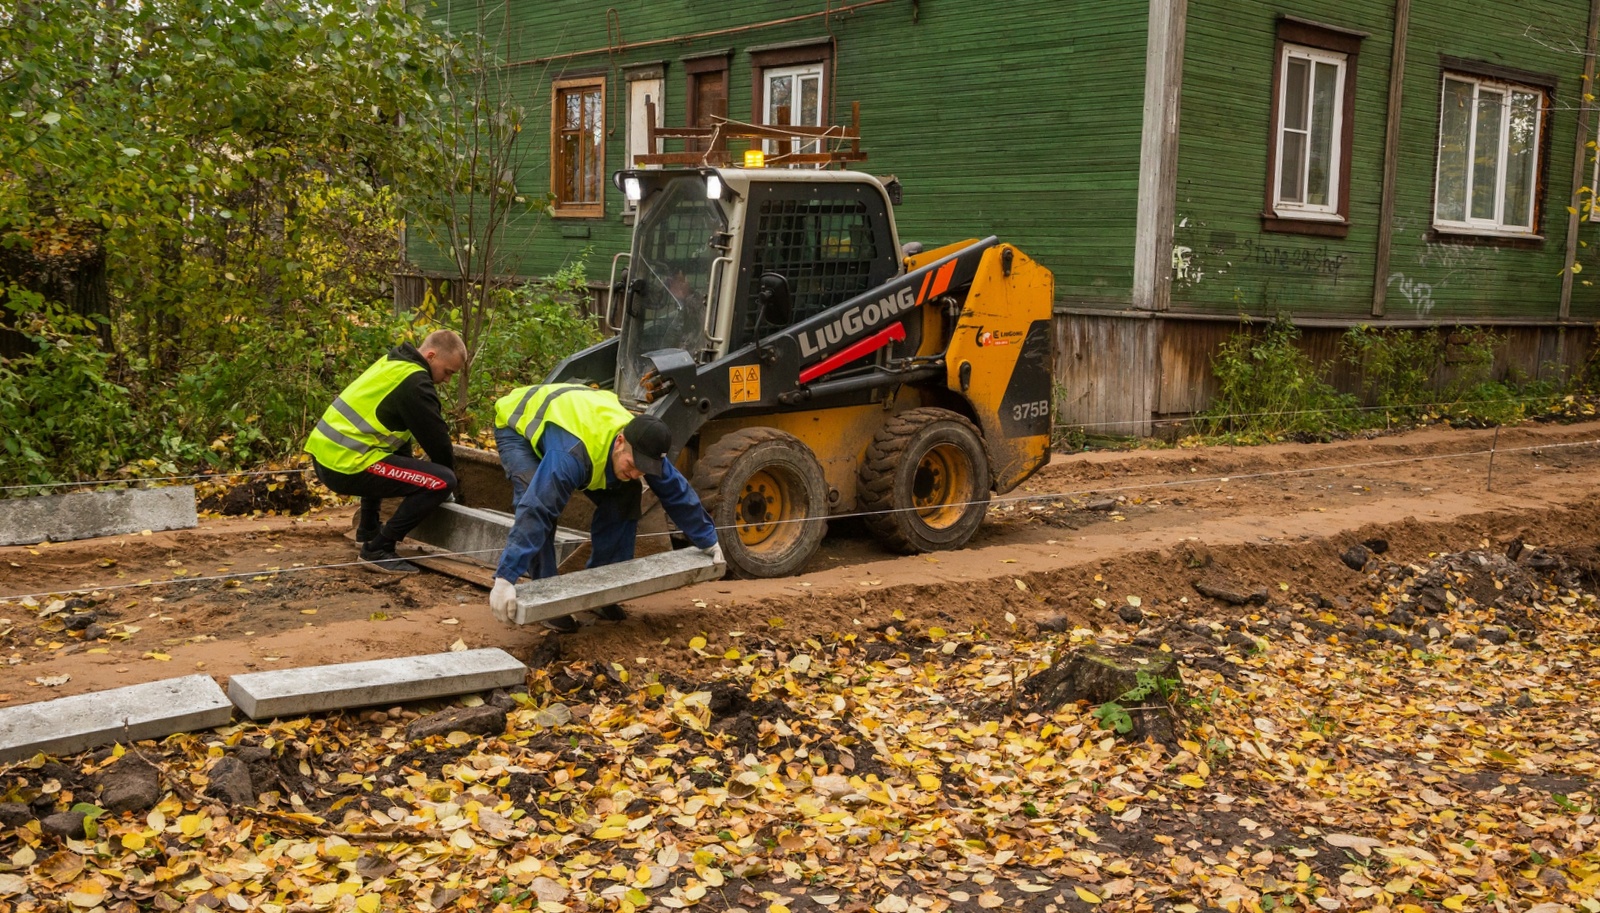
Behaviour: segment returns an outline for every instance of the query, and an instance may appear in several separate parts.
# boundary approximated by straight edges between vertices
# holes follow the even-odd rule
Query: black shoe
[[[379,531],[379,527],[358,527],[355,531],[355,540],[359,543],[364,544],[375,538]]]
[[[562,634],[570,634],[577,633],[580,628],[579,622],[571,614],[542,620],[541,624],[550,630]]]
[[[419,571],[418,567],[399,557],[392,547],[375,546],[369,543],[363,546],[360,553],[360,561],[370,569],[389,574],[413,574]]]
[[[593,609],[594,612],[600,619],[611,622],[619,622],[626,619],[627,614],[623,608],[617,604],[610,604]]]

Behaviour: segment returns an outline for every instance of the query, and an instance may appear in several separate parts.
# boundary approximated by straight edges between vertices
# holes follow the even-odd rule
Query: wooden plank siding
[[[1567,231],[1567,210],[1584,62],[1580,54],[1560,51],[1539,42],[1529,29],[1543,30],[1549,41],[1583,45],[1588,16],[1589,0],[1542,0],[1538,2],[1453,4],[1435,0],[1413,0],[1410,51],[1406,77],[1406,113],[1401,139],[1393,257],[1391,263],[1389,313],[1435,320],[1496,318],[1557,319]],[[1543,241],[1520,246],[1495,240],[1441,235],[1430,230],[1444,54],[1556,77],[1557,85],[1545,123],[1549,136],[1544,144],[1539,205]],[[1583,320],[1600,316],[1600,295],[1593,286],[1578,282],[1573,290],[1572,315]],[[1584,226],[1579,237],[1593,248],[1599,237],[1592,226]]]
[[[1457,1],[1411,0],[1388,275],[1375,277],[1396,0],[1186,0],[1172,263],[1158,251],[1156,269],[1171,269],[1170,311],[1131,317],[1150,6],[1175,0],[921,0],[756,0],[730,5],[691,0],[622,0],[598,6],[573,0],[508,0],[510,33],[495,38],[514,65],[504,70],[528,107],[527,152],[518,187],[535,198],[551,189],[548,147],[552,80],[605,76],[604,215],[596,218],[525,218],[506,237],[507,273],[542,277],[587,254],[590,280],[605,280],[612,255],[627,248],[631,225],[608,175],[626,164],[627,70],[653,64],[663,72],[665,125],[685,124],[688,61],[721,54],[728,60],[728,114],[752,121],[753,50],[825,41],[834,51],[825,93],[828,123],[848,123],[852,102],[860,102],[864,170],[901,179],[905,199],[895,212],[901,239],[932,245],[993,234],[1023,249],[1055,274],[1057,379],[1066,389],[1057,416],[1100,433],[1146,434],[1160,416],[1186,416],[1204,408],[1215,390],[1210,361],[1221,342],[1241,327],[1229,317],[1289,314],[1302,326],[1304,349],[1319,361],[1333,360],[1344,328],[1369,321],[1420,327],[1489,322],[1506,333],[1497,372],[1552,377],[1586,358],[1600,306],[1600,227],[1583,224],[1578,258],[1590,268],[1574,282],[1569,325],[1557,324],[1583,57],[1555,45],[1583,45],[1591,0]],[[1556,78],[1540,169],[1541,241],[1441,236],[1431,226],[1444,57],[1469,59]],[[1355,69],[1347,236],[1319,237],[1264,229],[1278,23],[1283,15],[1363,34]],[[423,271],[445,270],[449,262],[410,233],[407,253]],[[445,2],[447,20],[460,29],[493,4]],[[1331,378],[1342,390],[1360,389],[1351,367],[1333,364]],[[1383,321],[1371,318],[1375,286],[1388,290]]]
[[[1157,324],[1154,339],[1161,368],[1153,419],[1187,418],[1206,409],[1219,388],[1210,363],[1221,344],[1236,333],[1262,334],[1269,325],[1260,322],[1247,326],[1226,322],[1175,317],[1147,322]],[[1508,326],[1494,328],[1502,341],[1496,352],[1489,379],[1514,382],[1537,380],[1562,383],[1575,367],[1580,369],[1595,343],[1595,327],[1587,325],[1562,327]],[[1296,346],[1312,361],[1324,368],[1323,378],[1339,391],[1356,395],[1362,406],[1373,406],[1373,399],[1364,389],[1361,369],[1339,357],[1346,327],[1312,326],[1303,328]],[[1458,374],[1447,348],[1445,367],[1433,378],[1433,389],[1445,391]],[[1448,342],[1457,335],[1454,326],[1418,327],[1408,332],[1439,334]],[[1074,332],[1087,339],[1107,332],[1086,326]],[[1082,317],[1091,324],[1114,323],[1114,318]],[[1136,389],[1124,394],[1130,401],[1141,393]],[[1100,414],[1112,411],[1101,405]]]
[[[1055,321],[1056,373],[1060,389],[1056,406],[1058,420],[1081,427],[1093,434],[1116,436],[1144,436],[1150,433],[1150,418],[1162,377],[1145,367],[1155,364],[1156,335],[1163,322],[1151,319],[1083,314],[1063,314]]]
[[[671,42],[608,53],[607,7],[566,0],[512,0],[508,58],[521,62],[595,48],[599,53],[516,67],[511,71],[530,109],[527,136],[535,145],[520,175],[519,187],[536,195],[549,190],[548,129],[551,80],[598,73],[607,76],[605,171],[624,168],[625,69],[654,62],[664,67],[666,124],[683,124],[687,89],[683,60],[729,50],[729,117],[752,120],[752,48],[810,40],[834,42],[835,65],[827,75],[831,123],[848,123],[851,103],[860,101],[865,171],[900,177],[905,201],[895,212],[901,237],[934,246],[962,238],[999,235],[1054,270],[1059,301],[1125,307],[1132,277],[1147,8],[1144,0],[1025,0],[1011,3],[889,2],[823,17],[822,11],[852,6],[852,0],[767,1],[713,5],[691,0],[625,0],[613,4],[624,45],[666,38]],[[589,274],[603,277],[613,253],[627,248],[621,195],[607,182],[604,218],[523,220],[507,238],[511,272],[546,275],[589,249]],[[409,248],[412,261],[430,272],[448,265],[412,231]],[[445,7],[456,28],[477,22],[476,2]],[[698,33],[790,19],[812,13],[814,18],[701,37]]]
[[[1384,115],[1387,103],[1392,0],[1299,0],[1290,4],[1245,0],[1190,0],[1184,81],[1175,240],[1184,269],[1173,271],[1172,312],[1268,315],[1283,311],[1298,315],[1363,317],[1369,313],[1383,161]],[[1361,43],[1356,65],[1348,235],[1344,239],[1267,231],[1261,226],[1268,185],[1268,157],[1273,138],[1272,109],[1278,18],[1282,14],[1370,34]]]
[[[1394,13],[1393,0],[1299,0],[1287,6],[1254,0],[1190,0],[1183,102],[1176,236],[1183,269],[1174,271],[1173,313],[1291,315],[1361,322],[1370,321]],[[1541,0],[1521,4],[1412,0],[1400,140],[1386,317],[1394,320],[1434,322],[1553,319],[1557,318],[1583,58],[1542,44],[1529,30],[1542,28],[1550,41],[1583,43],[1589,0]],[[1432,214],[1444,56],[1552,75],[1559,81],[1545,124],[1540,205],[1542,242],[1454,236],[1433,231]],[[1261,216],[1267,192],[1277,18],[1283,14],[1369,34],[1361,43],[1356,72],[1348,237],[1340,239],[1263,230]],[[1572,315],[1583,321],[1600,316],[1600,290],[1579,278],[1573,294]],[[1594,245],[1600,232],[1585,224],[1579,238]]]

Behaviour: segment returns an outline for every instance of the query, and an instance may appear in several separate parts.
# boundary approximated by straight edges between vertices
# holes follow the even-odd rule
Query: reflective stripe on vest
[[[382,400],[412,374],[427,369],[412,362],[384,356],[345,389],[322,415],[304,448],[325,468],[348,474],[361,472],[384,457],[405,447],[412,439],[410,431],[391,431],[376,418],[376,411]]]
[[[590,387],[572,384],[554,384],[550,385],[533,385],[515,390],[496,402],[496,427],[504,427],[525,435],[529,424],[537,425],[542,422],[551,402],[561,395],[581,391],[597,392]],[[535,414],[530,418],[525,418],[528,407],[533,399],[544,391],[551,394],[544,398]]]
[[[580,385],[554,384],[518,388],[496,402],[496,426],[516,431],[537,446],[546,425],[554,423],[581,440],[591,462],[591,475],[587,490],[599,490],[606,486],[606,469],[615,437],[634,417],[612,393]]]

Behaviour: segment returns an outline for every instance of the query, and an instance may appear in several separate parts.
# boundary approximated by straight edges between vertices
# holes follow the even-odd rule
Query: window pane
[[[589,138],[587,172],[588,184],[586,202],[597,203],[601,201],[602,175],[601,161],[603,153],[604,133],[602,94],[598,88],[589,94]]]
[[[1306,98],[1308,91],[1309,61],[1297,58],[1289,58],[1286,63],[1283,124],[1287,129],[1306,130],[1307,109]]]
[[[822,124],[820,113],[820,76],[806,76],[801,78],[801,88],[800,115],[795,122],[803,125],[818,126]]]
[[[1472,219],[1492,220],[1496,218],[1496,205],[1500,182],[1502,131],[1505,97],[1503,93],[1479,86],[1476,111],[1472,192],[1470,211]]]
[[[1436,218],[1444,221],[1465,222],[1467,210],[1467,158],[1474,84],[1449,79],[1445,79],[1441,120],[1437,191]]]
[[[1311,127],[1309,151],[1309,170],[1306,193],[1308,204],[1323,206],[1329,204],[1332,181],[1334,125],[1337,116],[1336,103],[1339,67],[1331,63],[1319,61],[1316,65],[1311,108]]]
[[[575,92],[568,92],[564,97],[565,120],[563,125],[565,129],[580,129],[582,125],[582,94]]]
[[[800,77],[800,115],[796,121],[802,125],[821,126],[820,97],[820,75],[807,75]],[[808,153],[817,153],[822,151],[821,141],[813,141],[800,146],[797,151]]]
[[[768,113],[769,123],[778,123],[777,112],[780,107],[790,107],[790,112],[788,123],[795,123],[795,113],[792,106],[793,98],[793,77],[785,75],[771,78],[768,83]]]
[[[561,184],[557,192],[563,202],[577,202],[579,198],[576,176],[577,164],[581,155],[580,144],[577,135],[568,133],[561,136]]]
[[[1287,131],[1283,134],[1282,153],[1282,160],[1280,164],[1280,175],[1279,198],[1282,202],[1304,203],[1304,191],[1301,180],[1305,161],[1305,134]]]
[[[1503,224],[1509,227],[1532,228],[1532,205],[1535,183],[1540,97],[1532,93],[1512,92],[1507,154]]]
[[[601,135],[601,121],[600,110],[601,94],[598,89],[586,89],[581,92],[581,114],[580,131],[576,135],[579,150],[574,177],[575,191],[573,202],[592,203],[599,201],[599,183],[598,178]]]

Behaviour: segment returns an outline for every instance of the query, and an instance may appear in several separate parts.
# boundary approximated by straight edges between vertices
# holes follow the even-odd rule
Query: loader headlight
[[[721,200],[723,193],[723,184],[718,174],[710,174],[706,176],[706,191],[707,199],[712,200]]]
[[[634,203],[638,203],[642,198],[642,188],[640,180],[636,177],[630,176],[623,179],[623,188],[626,199]]]

